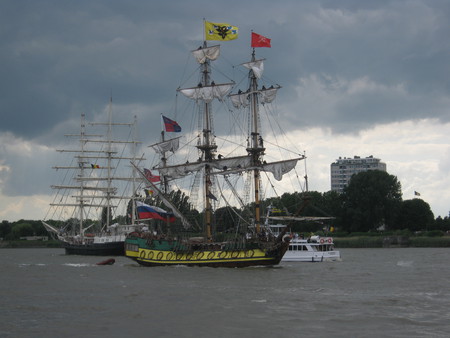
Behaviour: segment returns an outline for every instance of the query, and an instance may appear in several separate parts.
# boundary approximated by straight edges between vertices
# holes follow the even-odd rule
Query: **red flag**
[[[259,47],[271,47],[271,39],[267,38],[263,36],[252,32],[251,41],[251,46],[252,48]]]
[[[148,180],[153,183],[161,181],[160,180],[160,176],[156,176],[151,173],[151,171],[145,168],[144,169],[144,174],[147,180]]]
[[[181,132],[181,128],[177,122],[168,118],[164,116],[162,116],[166,131],[167,132]]]

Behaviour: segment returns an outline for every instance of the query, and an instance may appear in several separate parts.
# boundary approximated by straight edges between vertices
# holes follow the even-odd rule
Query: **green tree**
[[[5,220],[3,220],[1,224],[0,222],[0,238],[6,238],[6,236],[11,232],[12,224]]]
[[[383,171],[375,170],[371,170],[353,175],[348,185],[344,190],[343,202],[344,213],[343,217],[344,225],[348,231],[366,231],[373,230],[384,224],[388,228],[394,227],[402,198],[401,185],[396,176],[391,175]]]
[[[450,230],[450,218],[447,216],[443,218],[440,216],[438,216],[435,221],[435,226],[434,224],[435,230],[440,230],[445,232]]]
[[[20,238],[21,237],[29,236],[33,236],[34,234],[33,228],[31,224],[27,223],[18,223],[14,225],[13,226],[11,230],[11,237],[16,240]]]
[[[406,200],[401,203],[400,211],[397,223],[393,228],[400,229],[407,229],[411,231],[428,230],[432,230],[434,225],[434,216],[431,210],[430,205],[421,199],[415,198],[416,199]]]
[[[214,213],[214,218],[216,230],[218,232],[223,232],[229,230],[235,230],[239,224],[239,220],[238,216],[239,212],[237,208],[228,206],[217,209]]]

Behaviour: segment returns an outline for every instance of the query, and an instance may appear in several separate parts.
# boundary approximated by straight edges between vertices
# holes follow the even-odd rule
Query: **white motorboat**
[[[282,259],[285,262],[314,262],[333,261],[337,261],[341,259],[340,251],[335,250],[333,238],[331,237],[321,237],[316,235],[305,238],[304,236],[294,233],[289,235],[291,236],[289,247]],[[274,225],[270,225],[270,229],[275,235],[279,234],[281,230],[285,228],[285,224],[278,224]]]

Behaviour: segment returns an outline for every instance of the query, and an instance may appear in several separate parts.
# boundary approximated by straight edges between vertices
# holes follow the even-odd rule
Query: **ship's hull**
[[[177,242],[150,240],[136,237],[126,238],[125,245],[125,255],[143,266],[160,266],[177,265],[194,266],[217,267],[241,267],[260,266],[275,265],[279,264],[288,247],[288,243],[281,241],[271,246],[266,243],[264,247],[260,247],[254,243],[250,243],[247,247],[233,250],[228,250],[217,248],[189,250],[180,250]]]
[[[66,254],[71,255],[78,255],[101,256],[122,256],[125,254],[124,249],[124,244],[123,240],[118,242],[101,243],[83,244],[77,244],[62,242]]]

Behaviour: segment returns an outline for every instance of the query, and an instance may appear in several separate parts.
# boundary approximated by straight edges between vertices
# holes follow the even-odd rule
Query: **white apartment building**
[[[363,159],[359,156],[355,156],[352,158],[343,158],[339,157],[336,161],[330,165],[331,181],[331,191],[343,192],[343,190],[347,185],[352,175],[362,172],[370,170],[377,170],[386,171],[386,164],[379,159],[375,158],[372,155]]]

